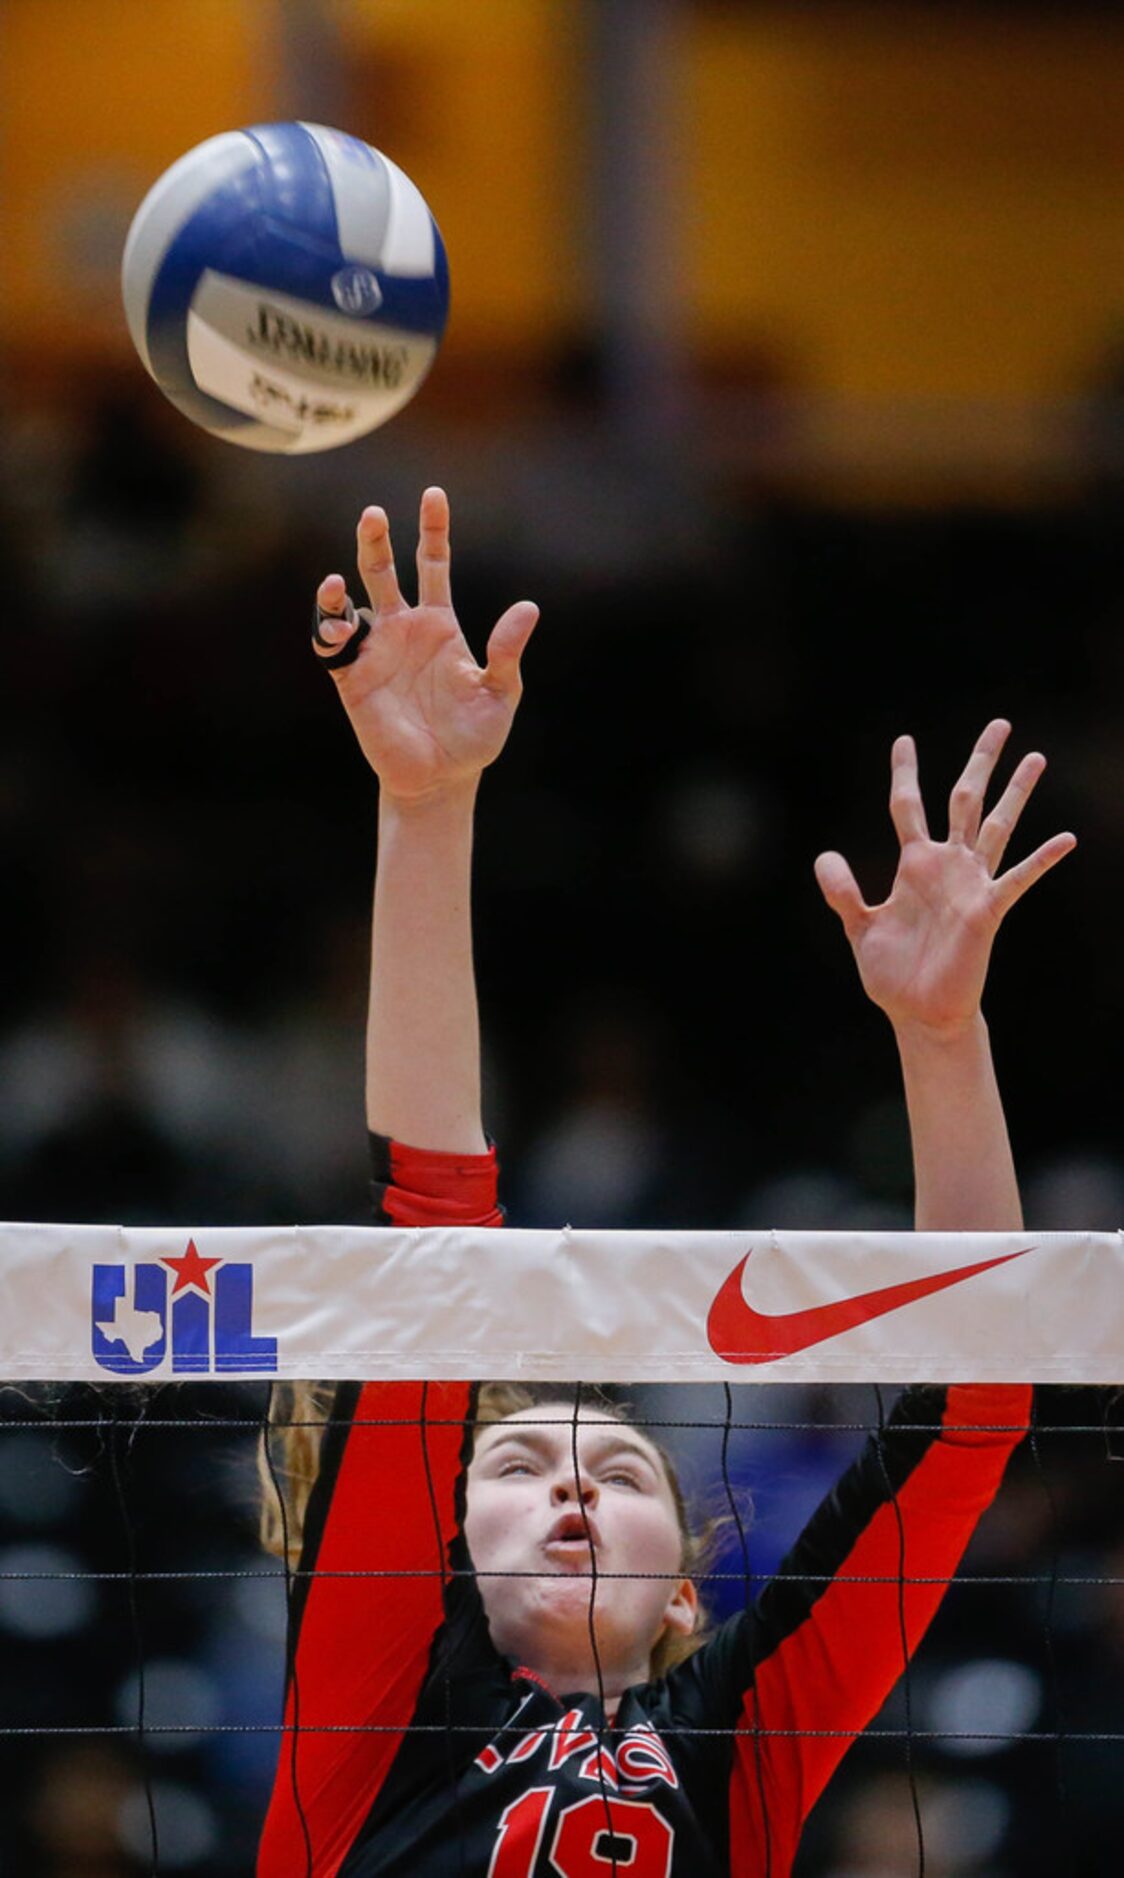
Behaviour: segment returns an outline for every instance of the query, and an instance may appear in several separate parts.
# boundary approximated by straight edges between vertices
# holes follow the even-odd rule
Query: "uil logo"
[[[192,1239],[183,1255],[133,1265],[95,1264],[93,1268],[91,1317],[93,1358],[104,1369],[119,1376],[142,1376],[163,1366],[170,1352],[173,1375],[274,1373],[277,1368],[277,1339],[253,1335],[253,1265],[200,1256]]]

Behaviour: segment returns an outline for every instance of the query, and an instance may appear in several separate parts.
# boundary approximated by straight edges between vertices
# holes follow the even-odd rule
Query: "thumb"
[[[868,911],[850,866],[842,855],[832,850],[818,856],[814,864],[814,873],[824,899],[841,920],[848,939],[853,941],[865,923]]]
[[[529,601],[521,601],[514,604],[502,615],[490,634],[486,650],[487,655],[485,673],[486,682],[494,689],[503,693],[517,692],[520,684],[520,659],[540,616],[538,605]]]

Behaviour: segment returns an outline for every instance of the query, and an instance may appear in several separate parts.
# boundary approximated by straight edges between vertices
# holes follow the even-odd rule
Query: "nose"
[[[598,1485],[583,1473],[575,1476],[572,1466],[567,1472],[558,1476],[553,1483],[551,1491],[551,1504],[561,1507],[574,1502],[591,1510],[596,1507],[599,1495]]]

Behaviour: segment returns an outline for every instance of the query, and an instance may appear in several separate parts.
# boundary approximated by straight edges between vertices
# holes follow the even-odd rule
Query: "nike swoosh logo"
[[[792,1355],[903,1306],[1022,1256],[1036,1248],[1029,1247],[951,1270],[881,1288],[830,1303],[789,1313],[771,1314],[758,1311],[744,1298],[743,1276],[751,1254],[747,1254],[726,1279],[713,1302],[707,1320],[707,1334],[713,1352],[730,1363],[753,1365]]]

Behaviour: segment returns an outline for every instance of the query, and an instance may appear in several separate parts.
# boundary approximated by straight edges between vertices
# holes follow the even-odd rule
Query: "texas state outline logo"
[[[200,1256],[193,1238],[183,1254],[127,1264],[95,1263],[92,1268],[91,1321],[93,1358],[102,1369],[119,1376],[144,1376],[169,1363],[172,1375],[241,1375],[275,1373],[277,1369],[277,1338],[253,1334],[254,1269],[251,1263]]]

